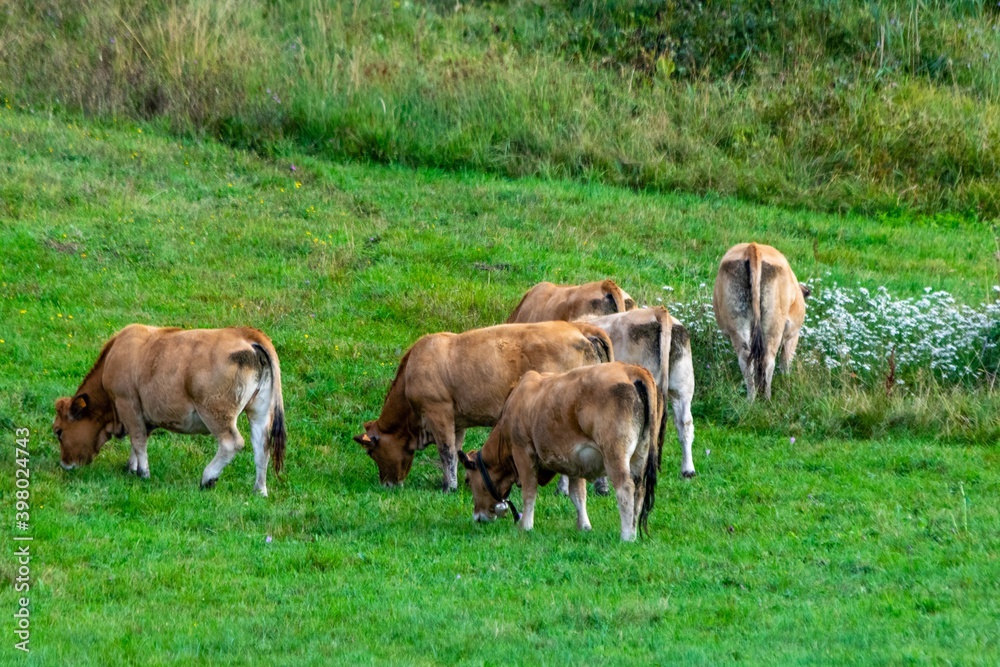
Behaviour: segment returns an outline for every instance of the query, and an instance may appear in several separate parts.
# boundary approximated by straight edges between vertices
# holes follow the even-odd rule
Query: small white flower
[[[793,436],[791,437],[790,438],[790,444],[793,445],[795,444],[796,440],[797,439]]]
[[[709,456],[711,451],[710,449],[706,449],[705,451],[705,455],[708,456]]]

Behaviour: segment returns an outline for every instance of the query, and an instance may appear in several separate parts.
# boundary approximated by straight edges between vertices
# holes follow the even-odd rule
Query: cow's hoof
[[[689,479],[694,477],[697,475],[696,471],[692,470],[690,471],[683,471],[682,473],[682,477],[686,479]]]
[[[609,495],[609,487],[608,482],[606,478],[602,478],[595,481],[594,486],[595,493],[600,496],[605,496]]]
[[[217,482],[218,478],[217,477],[206,481],[202,481],[200,487],[202,490],[209,489],[213,488]]]
[[[255,490],[257,494],[261,496],[266,498],[268,496],[268,492],[266,488],[261,488]]]
[[[150,476],[150,472],[148,468],[144,469],[139,469],[137,470],[137,474],[140,478],[144,479],[148,479]]]
[[[445,493],[453,493],[457,492],[457,486],[451,486],[446,484],[442,486],[442,492]]]

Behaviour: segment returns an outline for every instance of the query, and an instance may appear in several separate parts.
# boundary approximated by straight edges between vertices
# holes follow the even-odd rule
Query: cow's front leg
[[[137,402],[124,399],[117,399],[115,405],[120,422],[128,434],[131,448],[128,465],[128,472],[147,479],[150,475],[147,453],[147,444],[148,434],[144,418],[142,414],[141,407]]]
[[[455,426],[452,407],[448,405],[425,410],[425,423],[433,438],[438,449],[444,476],[442,488],[443,492],[452,492],[457,490],[457,430]]]
[[[582,478],[571,478],[568,482],[568,493],[577,511],[577,526],[579,530],[587,531],[591,530],[591,524],[587,513],[586,504],[587,491],[586,486],[586,480]]]
[[[534,511],[539,485],[537,464],[521,447],[515,447],[513,454],[515,465],[518,472],[524,506],[524,510],[518,525],[522,530],[529,531],[533,529]]]
[[[455,458],[455,489],[457,489],[457,480],[458,472],[460,467],[457,464],[457,458],[458,452],[464,449],[464,443],[466,432],[466,428],[456,428],[455,433],[455,446],[454,450]]]

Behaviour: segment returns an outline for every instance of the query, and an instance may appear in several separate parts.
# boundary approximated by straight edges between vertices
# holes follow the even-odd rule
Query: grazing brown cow
[[[729,337],[737,353],[740,367],[745,379],[748,397],[752,402],[757,391],[762,391],[768,400],[771,396],[771,386],[776,356],[780,346],[782,371],[787,373],[794,354],[805,315],[805,298],[809,296],[809,289],[798,282],[785,257],[773,247],[754,243],[744,243],[732,247],[722,259],[714,288],[713,305],[718,325]]]
[[[694,431],[691,409],[694,390],[693,364],[689,336],[686,328],[662,306],[658,306],[598,317],[588,317],[583,320],[606,331],[613,342],[616,361],[639,365],[650,371],[656,381],[660,394],[661,405],[665,409],[665,400],[668,396],[672,405],[675,425],[682,453],[681,472],[684,478],[696,476],[692,454]]]
[[[110,437],[129,435],[131,446],[128,471],[148,478],[147,437],[151,431],[159,427],[182,434],[213,434],[220,444],[216,455],[204,470],[201,487],[212,487],[227,464],[245,444],[237,428],[237,417],[245,411],[249,420],[256,467],[255,491],[267,496],[266,473],[269,454],[273,454],[276,474],[283,466],[286,438],[278,356],[269,338],[257,329],[243,328],[182,330],[132,324],[123,329],[104,345],[99,357],[73,397],[58,398],[53,429],[61,448],[61,465],[67,469],[90,463]]]
[[[509,317],[506,323],[524,323],[557,320],[572,321],[587,315],[603,315],[626,311],[630,302],[633,308],[635,303],[611,279],[579,285],[558,285],[548,282],[539,283],[529,290]]]
[[[586,481],[607,474],[612,480],[620,513],[622,541],[635,540],[637,529],[643,532],[653,503],[659,462],[658,439],[661,412],[656,384],[650,373],[642,367],[617,362],[580,368],[562,374],[527,372],[508,399],[500,419],[480,452],[460,453],[474,499],[474,520],[491,521],[507,512],[509,503],[507,497],[514,483],[520,483],[526,508],[518,523],[523,530],[533,529],[534,508],[539,484],[547,484],[557,472],[570,476],[570,496],[576,508],[579,530],[592,528],[586,511]]]
[[[610,339],[601,329],[585,323],[546,322],[531,324],[501,325],[459,333],[440,333],[427,335],[418,340],[403,357],[378,419],[364,423],[365,433],[354,437],[375,461],[382,485],[391,486],[402,482],[408,474],[416,451],[436,443],[444,469],[444,491],[457,489],[457,451],[461,450],[466,428],[474,426],[492,426],[497,422],[507,396],[527,370],[563,371],[585,365],[614,361]]]

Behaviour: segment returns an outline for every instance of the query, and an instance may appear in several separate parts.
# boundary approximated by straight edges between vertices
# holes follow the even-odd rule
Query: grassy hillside
[[[684,483],[670,437],[649,541],[619,545],[613,500],[591,497],[592,534],[577,535],[569,501],[542,494],[534,535],[518,534],[509,522],[474,527],[469,492],[440,495],[433,451],[420,455],[404,490],[379,489],[374,467],[349,437],[377,412],[401,351],[424,332],[500,322],[526,287],[541,279],[579,281],[610,274],[641,300],[697,298],[726,246],[749,236],[781,246],[803,279],[817,277],[917,296],[929,285],[974,305],[987,297],[997,277],[992,235],[981,225],[952,220],[905,222],[785,211],[715,198],[633,193],[601,185],[504,179],[479,174],[335,164],[296,153],[265,159],[212,143],[181,141],[151,125],[87,124],[2,110],[0,119],[0,425],[32,429],[33,617],[31,664],[373,664],[612,663],[995,664],[998,658],[1000,513],[1000,457],[995,447],[996,397],[973,387],[894,395],[885,411],[933,417],[887,425],[878,440],[842,439],[838,402],[874,401],[879,387],[850,389],[808,373],[778,379],[773,406],[744,406],[730,359],[713,375],[699,369],[695,458],[700,477]],[[281,357],[290,434],[286,479],[271,482],[271,499],[252,498],[252,460],[244,451],[210,492],[197,491],[199,475],[215,448],[210,438],[155,434],[150,442],[151,480],[126,477],[127,445],[112,442],[91,467],[67,475],[57,466],[57,444],[49,432],[54,398],[73,392],[108,335],[132,321],[208,327],[251,323],[271,334]],[[13,609],[14,561],[0,558],[3,609]],[[0,478],[0,502],[12,508],[13,476]],[[964,437],[937,438],[948,422]],[[4,470],[13,470],[13,448],[3,448]]]
[[[708,192],[829,211],[914,211],[992,220],[999,212],[1000,43],[995,2],[884,2],[797,0],[695,3],[558,1],[501,3],[376,0],[337,3],[314,0],[224,2],[91,0],[87,3],[16,0],[0,11],[0,93],[15,106],[40,110],[82,110],[95,117],[156,120],[180,136],[211,136],[273,156],[301,150],[315,155],[452,169],[470,168],[511,176],[556,176],[666,191]]]

